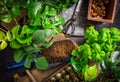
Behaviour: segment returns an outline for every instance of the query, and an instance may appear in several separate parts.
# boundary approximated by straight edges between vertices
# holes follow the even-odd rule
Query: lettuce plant
[[[111,69],[113,68],[115,69],[113,69],[116,75],[117,76],[118,76],[117,73],[119,73],[119,66],[116,66],[116,65],[118,62],[118,60],[113,59],[118,57],[114,57],[110,59],[114,60],[117,61],[117,62],[115,63],[116,62],[108,62],[110,55],[111,57],[112,52],[114,52],[117,47],[117,43],[120,42],[120,30],[114,27],[110,28],[102,28],[98,30],[95,29],[94,26],[90,26],[85,32],[85,34],[86,42],[82,45],[78,46],[76,50],[75,48],[72,52],[72,56],[74,57],[71,58],[71,62],[73,66],[75,69],[76,70],[83,73],[84,77],[86,81],[90,81],[96,78],[97,74],[98,73],[94,71],[94,70],[100,70],[96,68],[94,64],[91,68],[91,66],[89,66],[89,61],[94,61],[92,62],[100,63],[104,62],[106,66],[105,69],[106,69],[107,66],[108,70],[110,68],[109,66],[111,66]],[[101,68],[104,67],[104,66],[105,65],[101,64],[102,65]],[[92,68],[95,69],[92,71]],[[112,66],[113,63],[114,64],[115,65]],[[111,65],[108,65],[110,64],[111,64]]]

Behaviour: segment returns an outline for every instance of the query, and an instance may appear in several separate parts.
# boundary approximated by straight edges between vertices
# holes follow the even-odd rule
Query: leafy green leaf
[[[56,34],[61,33],[59,32],[63,32],[62,31],[60,27],[52,27],[52,28]]]
[[[111,56],[112,63],[120,62],[119,58],[120,59],[119,57],[120,55],[119,51],[114,51],[111,55]]]
[[[6,48],[7,46],[7,42],[3,40],[1,41],[0,42],[0,50],[2,50]]]
[[[51,28],[52,24],[51,25],[51,20],[48,18],[46,18],[43,25],[43,28]]]
[[[18,35],[18,34],[20,27],[18,24],[17,26],[13,27],[11,31],[14,39],[19,36]]]
[[[101,49],[99,44],[95,42],[95,43],[92,44],[92,49],[93,49],[97,52],[101,52]]]
[[[93,28],[96,28],[94,26],[90,26],[85,32],[85,37],[92,42],[97,41],[98,41],[99,32]]]
[[[14,59],[17,63],[21,61],[23,59],[24,55],[24,51],[21,49],[17,50],[15,50],[14,55],[13,54]]]
[[[7,36],[8,41],[11,41],[15,39],[13,38],[11,33],[10,32],[9,30],[6,34]]]
[[[63,25],[65,24],[65,19],[63,18],[60,20],[60,24]]]
[[[29,25],[24,25],[22,28],[21,35],[28,34],[26,35],[34,33],[36,30],[36,28],[28,26]]]
[[[0,20],[1,20],[6,23],[10,23],[12,20],[12,18],[10,14],[8,14],[6,15],[0,16]]]
[[[22,45],[15,40],[11,41],[10,44],[11,48],[17,49],[21,48]]]
[[[54,20],[56,21],[54,22],[59,22],[61,18],[60,16],[56,15]]]
[[[47,5],[46,4],[45,9],[43,13],[44,15],[48,15],[48,13],[50,8],[51,7]]]
[[[43,42],[41,43],[43,47],[47,48],[51,46],[53,43],[54,42]]]
[[[11,11],[10,12],[10,13],[12,17],[16,17],[16,16],[20,15],[20,10],[18,5],[17,4],[13,4],[12,7]]]
[[[48,68],[48,63],[45,57],[39,57],[41,58],[36,58],[35,63],[35,65],[38,69],[43,70],[47,70]]]
[[[0,12],[1,14],[5,12],[6,12],[5,8],[0,8]]]
[[[30,45],[26,47],[24,47],[24,49],[27,53],[38,52],[42,49],[40,48],[35,44],[32,45]]]
[[[29,18],[33,18],[32,19],[36,18],[36,16],[39,12],[40,13],[42,6],[40,2],[33,2],[35,3],[31,3],[29,6],[28,14]]]
[[[26,68],[30,68],[31,67],[31,63],[34,58],[30,55],[32,54],[28,54],[25,60],[24,65]]]
[[[94,65],[90,67],[85,71],[84,75],[85,81],[91,81],[97,77],[97,69],[96,65]]]
[[[76,50],[73,50],[72,52],[72,56],[78,56],[78,54]]]
[[[21,44],[26,44],[32,41],[32,37],[28,36],[28,37],[23,36],[21,37],[17,37],[16,40]]]
[[[3,40],[5,36],[5,33],[1,31],[0,32],[0,40]]]
[[[102,28],[101,30],[100,28],[100,33],[101,33],[99,37],[101,41],[101,42],[105,42],[109,39],[111,38],[110,29],[106,28]]]
[[[33,42],[38,43],[45,43],[46,41],[46,39],[52,38],[55,34],[53,30],[49,29],[43,29],[45,30],[40,30],[34,31],[36,32],[32,35],[33,41]]]
[[[66,0],[66,4],[70,4],[70,0]]]
[[[36,19],[30,21],[30,25],[35,26],[40,26],[41,24],[41,19],[38,17],[34,18]]]
[[[81,61],[75,60],[72,56],[71,60],[72,66],[73,66],[75,70],[80,71],[81,71],[83,67],[81,66],[79,62]]]
[[[43,24],[43,28],[47,29],[45,28],[51,28],[52,25],[49,23],[45,23]]]
[[[57,11],[53,8],[52,7],[48,13],[49,16],[55,16],[57,12],[55,12]]]

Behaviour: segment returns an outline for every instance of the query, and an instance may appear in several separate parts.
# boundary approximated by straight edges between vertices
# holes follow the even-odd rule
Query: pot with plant
[[[111,56],[112,52],[116,49],[117,43],[120,42],[120,37],[119,39],[120,34],[120,30],[114,27],[110,28],[102,28],[98,30],[95,29],[94,26],[90,26],[85,32],[86,42],[82,45],[78,46],[78,48],[72,51],[72,55],[73,57],[71,58],[71,62],[72,64],[75,69],[76,70],[80,72],[84,75],[85,81],[91,81],[93,80],[99,75],[100,71],[98,68],[98,64],[102,62],[102,61],[107,59],[107,58]],[[92,66],[91,64],[92,61]]]
[[[53,42],[50,42],[46,40],[49,39],[53,37],[57,34],[61,32],[60,25],[63,25],[65,21],[64,19],[57,15],[60,11],[67,7],[69,4],[73,3],[73,1],[68,1],[68,0],[63,3],[61,1],[45,0],[47,1],[41,0],[42,1],[36,0],[37,1],[32,0],[22,1],[18,1],[10,0],[12,1],[6,0],[7,1],[2,0],[3,1],[0,1],[1,6],[2,4],[1,11],[3,10],[3,12],[2,12],[0,20],[6,22],[6,23],[10,23],[13,19],[14,20],[16,24],[12,29],[7,32],[6,31],[7,40],[9,41],[10,45],[10,47],[14,49],[14,58],[16,62],[19,62],[23,60],[21,59],[25,59],[24,64],[25,67],[30,68],[30,64],[34,61],[37,68],[41,69],[42,70],[48,69],[48,63],[45,57],[41,57],[37,58],[34,54],[36,52],[38,52],[42,50],[51,46]],[[20,21],[17,21],[17,16],[19,16],[21,11],[21,8],[23,8],[27,9],[27,15],[23,17]],[[59,2],[59,8],[58,5],[57,5]],[[4,14],[2,13],[6,13],[7,14]],[[66,7],[64,7],[65,5]],[[53,3],[55,4],[52,4]],[[24,22],[21,22],[22,21]]]

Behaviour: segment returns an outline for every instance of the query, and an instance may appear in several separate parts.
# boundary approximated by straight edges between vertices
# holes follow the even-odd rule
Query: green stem
[[[0,29],[0,30],[6,33],[7,31],[1,28]]]
[[[19,25],[16,19],[14,17],[14,20],[17,26],[18,25]]]

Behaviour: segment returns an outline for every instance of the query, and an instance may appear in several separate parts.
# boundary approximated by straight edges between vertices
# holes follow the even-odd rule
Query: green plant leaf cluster
[[[42,57],[38,58],[35,56],[35,52],[40,52],[44,47],[47,48],[52,45],[52,42],[47,42],[47,39],[51,38],[55,36],[55,34],[54,30],[50,29],[44,29],[42,30],[37,30],[31,35],[31,39],[30,40],[28,44],[28,42],[24,44],[23,45],[22,43],[20,48],[15,50],[14,54],[14,58],[16,62],[20,62],[22,59],[26,59],[25,60],[24,66],[27,68],[30,68],[31,66],[31,62],[33,61],[35,62],[35,66],[39,69],[41,70],[45,70],[48,69],[48,63],[45,57]],[[16,44],[15,46],[17,46]]]
[[[76,50],[75,48],[72,52],[72,56],[74,57],[71,58],[71,62],[73,66],[77,71],[81,71],[83,74],[85,79],[88,79],[88,76],[86,74],[87,70],[90,68],[89,65],[89,61],[94,61],[98,63],[101,63],[103,59],[104,60],[105,59],[106,60],[110,55],[111,57],[112,52],[116,49],[117,43],[120,42],[119,38],[120,39],[119,35],[120,37],[120,30],[114,27],[110,28],[102,28],[99,30],[97,30],[93,27],[95,26],[90,26],[85,32],[86,42],[82,45],[78,46]],[[98,75],[94,75],[92,76],[91,74],[91,80],[92,80]],[[95,73],[93,74],[98,74],[96,73]],[[96,69],[97,71],[97,68]]]
[[[89,59],[91,59],[91,56],[92,54],[90,46],[87,44],[83,44],[85,45],[78,46],[77,49],[76,49],[72,51],[72,55],[73,57],[71,59],[72,67],[73,65],[74,69],[80,72],[82,72],[83,76],[84,74],[85,81],[90,81],[96,78],[98,69],[97,68],[95,64],[93,66],[89,66],[88,63],[89,63]]]
[[[43,57],[37,58],[34,54],[35,52],[39,52],[40,51],[44,48],[47,48],[52,45],[52,42],[48,42],[47,39],[49,39],[53,37],[57,34],[61,32],[61,30],[60,25],[64,25],[65,21],[65,19],[56,14],[58,14],[62,11],[66,9],[72,4],[78,1],[79,0],[0,0],[0,21],[4,21],[3,22],[9,23],[14,20],[14,22],[17,24],[10,31],[6,32],[6,38],[2,31],[0,31],[0,42],[1,42],[0,46],[0,50],[5,48],[7,46],[6,39],[7,36],[7,41],[11,42],[10,43],[10,47],[14,49],[15,49],[14,54],[14,58],[16,62],[20,62],[23,59],[25,59],[24,67],[29,68],[31,67],[31,62],[34,61],[36,67],[43,70],[48,69],[48,64],[45,58]],[[19,21],[17,20],[17,16],[21,16],[20,15],[22,9],[26,9],[27,11],[27,16],[25,16]],[[23,20],[22,24],[21,21],[21,20]]]
[[[56,1],[52,0],[7,0],[3,1],[5,0],[0,0],[0,20],[6,22],[6,23],[10,23],[12,20],[12,19],[16,20],[16,17],[20,15],[21,11],[21,8],[24,8],[28,10],[28,14],[29,24],[35,26],[42,26],[45,22],[46,24],[46,19],[51,21],[50,17],[52,16],[56,16],[56,14],[57,14],[63,10],[68,8],[69,5],[74,3],[78,1],[76,0],[54,0]],[[52,25],[53,23],[48,22]]]
[[[7,32],[8,41],[10,41],[10,46],[15,49],[18,49],[22,47],[22,45],[31,43],[32,39],[31,34],[35,32],[36,29],[28,26],[26,25],[25,24],[22,28],[20,25],[18,25],[14,27],[13,28],[10,33],[10,31]],[[21,27],[22,29],[23,30],[20,29]]]
[[[20,10],[19,5],[13,3],[13,0],[0,0],[0,7],[1,5],[0,10],[0,20],[4,21],[4,22],[9,23],[13,20],[12,19],[16,18],[19,14],[20,16]]]
[[[85,35],[85,36],[87,39],[86,44],[87,42],[88,46],[89,44],[92,52],[92,60],[100,61],[104,58],[109,55],[111,55],[111,54],[115,49],[118,42],[120,42],[119,38],[120,39],[119,35],[120,37],[120,30],[114,27],[110,28],[102,28],[99,30],[97,30],[93,27],[95,26],[91,26],[86,30]]]

